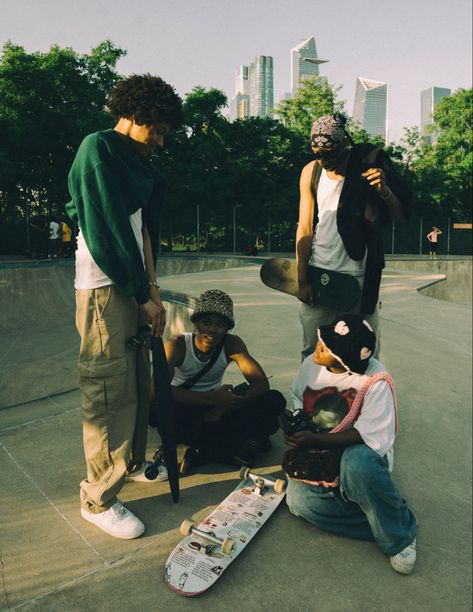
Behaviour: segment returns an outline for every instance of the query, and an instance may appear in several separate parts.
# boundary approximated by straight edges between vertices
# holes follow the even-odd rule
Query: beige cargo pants
[[[140,323],[139,309],[135,299],[124,295],[114,285],[93,289],[76,291],[76,324],[81,340],[78,364],[83,428],[83,443],[88,476],[80,483],[82,507],[95,514],[107,510],[114,502],[124,483],[128,462],[141,463],[144,459],[146,450],[149,402],[150,371],[148,350],[144,347],[135,352],[127,347],[128,342],[136,333]]]

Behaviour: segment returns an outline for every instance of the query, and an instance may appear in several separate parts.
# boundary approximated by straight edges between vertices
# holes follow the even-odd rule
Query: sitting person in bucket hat
[[[252,466],[258,452],[271,449],[269,437],[279,428],[278,417],[284,410],[286,403],[282,394],[278,391],[269,389],[267,376],[257,361],[250,355],[241,337],[228,333],[235,325],[232,300],[229,295],[217,289],[205,291],[198,299],[190,320],[195,324],[195,331],[182,334],[165,342],[165,349],[171,376],[172,396],[174,401],[177,441],[189,446],[181,463],[181,474],[187,474],[191,468],[211,462],[224,463],[239,466]],[[231,362],[236,363],[247,382],[237,387],[222,383],[223,375]]]
[[[393,381],[382,364],[372,357],[376,344],[376,336],[368,322],[357,315],[347,314],[336,318],[330,325],[319,326],[317,334],[318,340],[313,355],[307,357],[302,364],[298,376],[291,387],[294,409],[303,411],[303,424],[284,436],[292,449],[286,454],[284,466],[290,477],[287,492],[287,503],[292,513],[305,519],[324,530],[356,539],[375,540],[383,552],[388,555],[393,569],[403,574],[412,573],[416,559],[416,520],[391,477],[393,462],[393,446],[397,428],[396,401]],[[339,476],[334,483],[314,477],[315,466],[311,474],[310,451],[318,460],[325,451],[329,459],[334,451],[340,451]],[[299,468],[294,468],[295,455],[286,455],[300,451]]]

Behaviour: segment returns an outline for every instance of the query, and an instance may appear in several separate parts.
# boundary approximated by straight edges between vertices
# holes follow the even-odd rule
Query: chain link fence
[[[235,218],[231,224],[223,227],[208,222],[197,213],[194,231],[181,232],[177,227],[171,228],[164,223],[159,248],[160,252],[230,253],[251,255],[273,253],[295,253],[295,244],[296,222],[274,223],[268,217],[266,226],[258,231],[251,230]],[[439,237],[437,252],[441,255],[472,255],[472,223],[461,223],[450,217],[437,215],[413,215],[407,222],[384,225],[384,248],[386,254],[426,254],[430,251],[427,235],[435,225],[443,232]],[[0,255],[24,255],[34,258],[47,258],[49,251],[49,241],[48,224],[34,219],[30,224],[0,225]]]

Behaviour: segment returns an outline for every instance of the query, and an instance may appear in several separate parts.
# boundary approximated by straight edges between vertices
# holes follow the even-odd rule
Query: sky
[[[236,71],[239,65],[249,65],[257,55],[271,55],[274,60],[274,86],[276,103],[290,88],[290,50],[304,39],[314,35],[319,57],[331,61],[321,66],[321,74],[326,75],[330,84],[342,87],[338,97],[346,101],[345,109],[351,115],[357,76],[389,83],[388,138],[398,142],[404,127],[418,126],[420,119],[420,91],[434,85],[454,89],[472,87],[472,13],[471,0],[320,0],[0,0],[0,48],[8,39],[30,51],[47,51],[52,44],[71,47],[79,53],[87,53],[101,41],[108,38],[128,52],[118,65],[119,74],[149,73],[165,78],[183,96],[197,85],[220,88],[230,98],[234,93]]]

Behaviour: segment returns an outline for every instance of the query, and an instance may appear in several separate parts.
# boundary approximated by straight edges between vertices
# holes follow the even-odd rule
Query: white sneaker
[[[126,475],[126,481],[143,482],[148,483],[168,480],[168,474],[166,466],[162,463],[156,465],[155,463],[148,461],[144,461],[139,469]]]
[[[104,512],[98,513],[92,513],[81,507],[81,515],[83,519],[95,525],[109,535],[122,539],[133,539],[138,537],[145,531],[145,527],[141,520],[139,519],[119,502],[117,501],[109,509]]]
[[[413,542],[397,554],[389,557],[392,568],[396,571],[402,574],[410,574],[413,570],[415,566],[416,560],[416,539],[414,539]]]

